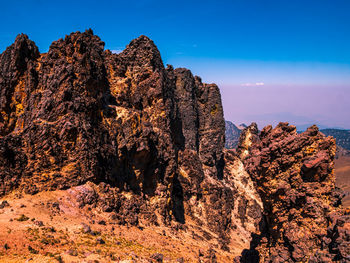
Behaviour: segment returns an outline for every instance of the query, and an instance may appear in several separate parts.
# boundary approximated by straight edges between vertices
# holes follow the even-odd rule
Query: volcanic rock
[[[226,250],[234,249],[230,233],[238,228],[247,244],[251,232],[256,230],[261,212],[261,203],[248,175],[242,169],[242,163],[234,154],[224,150],[225,138],[225,125],[219,88],[214,84],[205,84],[188,70],[182,68],[164,67],[159,50],[147,36],[141,36],[130,43],[122,53],[116,55],[104,49],[104,43],[91,30],[73,33],[52,43],[47,53],[40,54],[34,43],[25,35],[19,35],[14,43],[0,56],[0,109],[1,113],[0,140],[0,195],[5,195],[16,189],[32,195],[41,191],[70,188],[70,192],[81,206],[97,207],[106,212],[113,212],[114,221],[126,225],[161,225],[184,224],[188,221],[194,222],[193,227],[201,224],[202,230],[192,230],[200,239],[207,239]],[[233,178],[237,168],[237,178],[244,178],[244,184]]]
[[[251,244],[251,251],[243,251],[242,262],[305,262],[329,262],[338,261],[345,262],[350,252],[349,231],[344,225],[349,225],[350,217],[344,213],[341,207],[342,192],[335,187],[335,177],[333,171],[336,147],[334,138],[323,136],[315,125],[299,135],[294,126],[290,126],[286,123],[280,123],[275,129],[270,126],[265,127],[259,134],[254,123],[242,133],[240,144],[238,148],[247,171],[253,179],[264,206],[264,215],[261,225],[261,234],[255,237]]]
[[[104,49],[104,43],[91,30],[73,33],[52,43],[47,53],[39,53],[35,43],[22,34],[0,56],[0,197],[14,192],[31,194],[64,188],[71,199],[70,207],[75,201],[80,209],[111,213],[111,223],[133,227],[161,226],[171,231],[181,232],[197,241],[206,242],[211,249],[201,255],[201,260],[215,262],[219,253],[238,254],[251,243],[252,250],[243,253],[242,260],[246,254],[265,261],[298,261],[331,259],[343,261],[349,254],[348,247],[347,217],[341,210],[341,192],[334,187],[333,162],[335,150],[334,140],[321,135],[315,126],[299,136],[293,127],[282,123],[275,128],[267,127],[260,133],[254,124],[242,132],[237,151],[225,149],[225,126],[220,91],[217,85],[204,83],[187,69],[164,66],[159,52],[152,40],[143,35],[134,40],[118,55]],[[51,212],[56,211],[58,215],[67,208],[59,202],[50,202]],[[83,225],[83,232],[93,234],[89,226]]]

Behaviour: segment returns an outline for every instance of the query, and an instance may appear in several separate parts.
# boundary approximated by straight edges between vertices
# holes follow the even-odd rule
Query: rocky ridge
[[[200,238],[207,240],[217,249],[225,251],[237,249],[230,237],[230,233],[238,228],[244,238],[242,244],[249,243],[250,232],[256,230],[261,209],[260,200],[247,173],[240,171],[240,177],[244,178],[245,184],[234,184],[232,169],[242,169],[242,163],[233,153],[223,151],[225,127],[219,89],[215,84],[206,84],[186,69],[164,68],[159,51],[151,40],[145,36],[141,36],[130,43],[122,53],[114,54],[104,48],[104,44],[90,29],[83,33],[77,32],[52,43],[47,53],[40,54],[34,43],[25,35],[18,35],[14,44],[7,48],[0,58],[1,72],[0,83],[1,87],[0,168],[0,193],[3,197],[15,190],[33,194],[46,190],[65,189],[81,185],[78,195],[81,206],[99,206],[103,211],[115,213],[115,220],[121,224],[146,226],[150,225],[167,225],[177,228],[190,228]],[[87,186],[86,182],[93,182],[97,187]]]
[[[334,185],[333,166],[334,140],[326,137],[313,128],[299,136],[293,127],[281,123],[275,130],[268,126],[260,134],[254,125],[247,128],[241,136],[237,151],[225,150],[225,125],[219,88],[214,84],[206,84],[186,69],[163,65],[159,51],[149,38],[142,36],[134,40],[118,55],[104,49],[104,43],[90,30],[71,34],[52,43],[47,53],[40,53],[34,42],[22,34],[0,55],[0,195],[4,197],[14,192],[34,194],[49,190],[72,189],[80,208],[99,209],[103,212],[112,213],[114,222],[121,225],[142,227],[164,226],[174,231],[192,233],[193,238],[205,241],[210,248],[202,261],[215,262],[215,254],[230,253],[235,256],[251,244],[251,250],[245,250],[240,260],[274,261],[279,254],[285,260],[305,260],[310,256],[318,263],[325,258],[342,260],[348,257],[346,224],[348,218],[342,214],[340,195]],[[310,233],[303,238],[299,226],[305,226]],[[319,220],[316,224],[309,224],[311,218]],[[286,204],[296,210],[284,210]],[[306,248],[300,242],[311,246]],[[291,222],[285,223],[290,216]]]
[[[316,126],[312,126],[302,134],[297,133],[295,126],[290,126],[286,123],[280,123],[275,129],[268,125],[258,134],[257,125],[253,124],[245,130],[241,136],[238,151],[245,165],[246,169],[256,184],[256,188],[262,199],[264,209],[260,235],[255,236],[251,244],[251,250],[243,252],[242,261],[247,262],[258,260],[262,262],[332,262],[336,261],[345,262],[350,259],[350,233],[349,229],[350,223],[350,213],[341,208],[342,191],[335,186],[334,161],[336,149],[335,140],[331,137],[325,137]]]

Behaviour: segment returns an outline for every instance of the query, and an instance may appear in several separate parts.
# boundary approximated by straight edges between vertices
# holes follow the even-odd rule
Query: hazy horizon
[[[248,125],[252,122],[256,122],[260,128],[270,124],[274,126],[281,122],[287,122],[298,127],[315,124],[322,128],[333,128],[350,129],[350,117],[348,105],[350,105],[350,88],[342,86],[330,87],[325,86],[316,88],[305,86],[293,86],[292,90],[287,87],[270,85],[265,85],[256,87],[224,86],[221,88],[225,119],[233,122],[236,124],[244,123]],[[284,88],[283,94],[278,94],[281,88]],[[279,110],[272,110],[275,108]]]

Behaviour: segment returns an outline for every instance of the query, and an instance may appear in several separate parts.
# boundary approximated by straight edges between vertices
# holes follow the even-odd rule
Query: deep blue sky
[[[123,49],[132,39],[144,34],[152,38],[160,50],[165,64],[188,67],[206,81],[217,83],[221,88],[226,118],[235,122],[249,122],[255,120],[262,125],[285,120],[299,125],[313,123],[330,126],[350,127],[350,0],[287,0],[175,1],[50,1],[38,0],[36,1],[1,1],[0,32],[0,53],[13,42],[16,35],[23,32],[36,42],[41,52],[46,52],[51,42],[73,31],[82,31],[91,27],[94,31],[106,44],[106,48],[117,51]]]

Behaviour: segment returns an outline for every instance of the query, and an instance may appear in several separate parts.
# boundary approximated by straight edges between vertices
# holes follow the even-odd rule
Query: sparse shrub
[[[53,227],[47,227],[43,228],[43,231],[48,232],[55,233],[56,231],[57,230]]]
[[[23,214],[20,216],[21,217],[14,219],[18,221],[19,221],[23,222],[21,221],[25,221],[29,220],[29,217],[28,217]]]
[[[97,243],[100,244],[105,244],[105,241],[100,237],[99,236],[96,240]]]
[[[51,252],[47,252],[46,251],[45,256],[51,257],[55,257],[55,255]]]
[[[46,245],[50,244],[49,240],[45,238],[42,238],[40,242]]]
[[[63,263],[63,259],[62,259],[61,255],[56,255],[55,258],[59,263]]]
[[[39,251],[33,248],[29,245],[28,248],[29,252],[33,254],[38,254],[39,252]]]
[[[78,254],[77,250],[73,249],[69,249],[67,252],[69,255],[74,256],[78,256]]]

